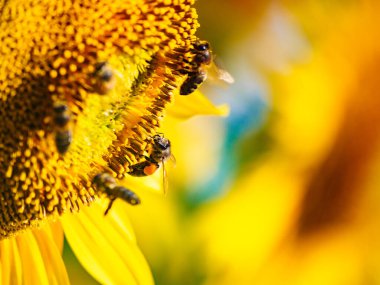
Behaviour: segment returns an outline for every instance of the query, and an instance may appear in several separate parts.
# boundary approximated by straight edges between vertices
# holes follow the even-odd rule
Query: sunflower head
[[[195,35],[198,24],[196,11],[192,7],[194,0],[118,1],[80,1],[68,0],[54,1],[2,0],[0,4],[0,53],[2,60],[0,68],[0,158],[1,206],[0,223],[0,237],[7,237],[25,228],[37,225],[48,217],[55,217],[67,211],[75,211],[102,195],[111,196],[111,200],[120,197],[127,200],[127,192],[121,190],[115,179],[123,177],[141,167],[145,175],[145,167],[159,162],[154,148],[160,123],[165,114],[165,109],[181,85],[199,70],[197,47],[199,41]],[[96,182],[100,174],[107,178],[100,184]]]

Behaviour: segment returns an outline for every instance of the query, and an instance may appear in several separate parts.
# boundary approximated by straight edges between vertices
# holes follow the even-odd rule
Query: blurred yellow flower
[[[282,7],[298,23],[310,42],[310,58],[305,58],[302,64],[294,64],[280,74],[271,73],[270,81],[273,87],[275,112],[267,130],[274,143],[267,153],[243,172],[227,196],[211,204],[205,204],[193,222],[195,244],[203,258],[205,280],[203,284],[379,284],[379,257],[376,240],[379,233],[378,214],[370,197],[377,199],[376,190],[379,184],[373,173],[378,169],[379,125],[379,83],[377,79],[380,54],[378,4],[373,1],[354,1],[324,2],[304,1],[300,3],[286,3]],[[278,41],[278,48],[281,49],[282,43]],[[268,53],[272,60],[276,56]]]
[[[170,148],[159,131],[168,106],[178,94],[183,83],[196,87],[201,83],[189,81],[192,76],[198,75],[200,66],[204,61],[204,46],[194,34],[199,26],[193,0],[169,1],[105,1],[39,0],[4,1],[0,2],[0,56],[2,60],[0,67],[0,163],[0,180],[2,185],[0,207],[1,284],[68,284],[69,280],[61,255],[64,235],[84,268],[101,284],[154,284],[148,265],[138,247],[126,213],[126,204],[116,203],[106,218],[103,212],[118,197],[133,205],[141,202],[136,194],[123,186],[133,189],[152,188],[152,179],[142,182],[132,178],[124,178],[126,174],[140,176],[149,175],[157,169],[164,159],[158,159],[154,149],[157,136],[166,144],[159,147]],[[180,98],[174,115],[185,117],[202,113],[222,114],[226,108],[218,109],[199,94],[194,97],[198,109]],[[116,179],[124,179],[120,184]]]

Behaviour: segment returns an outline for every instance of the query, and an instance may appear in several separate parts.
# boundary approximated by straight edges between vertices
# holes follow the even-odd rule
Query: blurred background
[[[165,196],[154,192],[141,193],[143,205],[129,210],[139,244],[151,266],[157,285],[331,284],[335,285],[380,284],[380,174],[379,130],[380,126],[380,17],[380,2],[363,0],[311,1],[198,0],[197,4],[201,26],[198,37],[210,41],[217,62],[235,78],[235,83],[228,86],[212,78],[200,88],[216,105],[228,103],[230,111],[229,117],[211,116],[196,116],[184,122],[173,118],[166,121],[163,132],[171,140],[176,161],[176,167],[167,166],[169,190]],[[64,256],[73,284],[96,284],[81,268],[66,246]]]

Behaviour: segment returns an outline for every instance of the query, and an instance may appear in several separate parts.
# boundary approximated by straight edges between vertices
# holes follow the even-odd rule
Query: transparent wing
[[[162,170],[162,181],[163,191],[164,195],[166,195],[168,190],[169,184],[168,185],[168,180],[165,164],[165,162],[162,162],[161,168]]]
[[[165,161],[163,160],[161,163],[161,167],[162,171],[161,173],[162,177],[162,181],[163,191],[166,196],[169,187],[167,171],[166,170],[166,165],[169,164],[171,168],[172,167],[175,167],[176,161],[176,160],[173,154],[171,154],[169,158]]]
[[[211,63],[207,68],[207,72],[209,80],[215,81],[221,83],[233,84],[235,81],[232,75],[226,70],[222,67],[220,61],[214,59]]]

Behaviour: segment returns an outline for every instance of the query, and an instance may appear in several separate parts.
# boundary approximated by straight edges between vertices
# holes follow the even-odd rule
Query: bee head
[[[195,53],[194,60],[197,64],[205,64],[207,65],[211,63],[212,58],[212,54],[211,52],[209,43],[205,41],[200,41],[194,44]]]
[[[156,147],[162,150],[166,150],[166,149],[170,148],[170,141],[166,138],[162,136],[159,134],[158,134],[153,137],[153,140]]]
[[[198,51],[205,51],[210,49],[210,46],[208,42],[206,41],[200,41],[194,44],[194,48]]]

